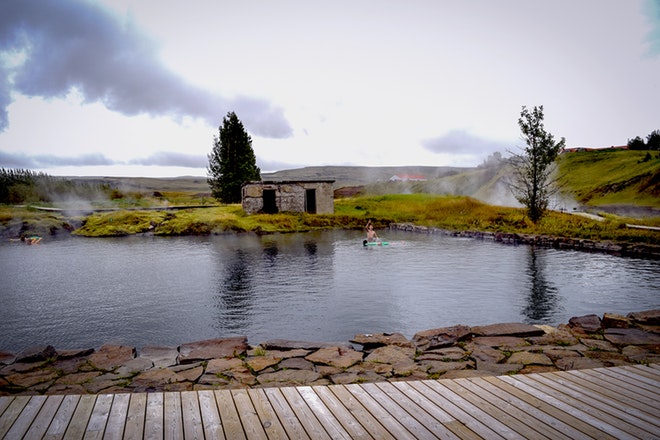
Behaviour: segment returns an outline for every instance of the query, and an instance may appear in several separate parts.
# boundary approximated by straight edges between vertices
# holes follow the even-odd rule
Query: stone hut
[[[270,181],[248,182],[242,186],[242,208],[247,214],[289,212],[302,212],[324,214],[330,214],[334,212],[333,184],[335,180],[307,180],[303,181]]]

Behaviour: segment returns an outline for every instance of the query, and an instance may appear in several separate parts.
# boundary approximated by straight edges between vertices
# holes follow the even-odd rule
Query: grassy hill
[[[558,158],[559,182],[561,186],[561,206],[557,202],[555,208],[571,209],[575,207],[626,214],[645,215],[660,215],[660,153],[643,151],[607,150],[565,153]],[[307,167],[261,174],[263,180],[335,180],[334,188],[345,194],[377,195],[411,193],[466,195],[493,205],[518,206],[506,183],[506,177],[511,173],[504,162],[497,165],[470,168],[417,166],[393,167],[329,166]],[[191,192],[209,196],[210,192],[205,177],[190,177],[167,179],[143,178],[79,178],[108,183],[125,191],[149,192],[155,191]],[[423,175],[427,180],[418,182],[389,182],[390,177],[397,174]]]
[[[660,152],[614,150],[606,149],[593,151],[569,153],[563,154],[559,159],[560,176],[559,181],[565,193],[573,195],[578,202],[584,205],[597,207],[631,205],[660,208]]]

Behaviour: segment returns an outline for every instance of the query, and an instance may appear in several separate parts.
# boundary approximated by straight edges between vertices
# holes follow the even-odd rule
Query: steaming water
[[[267,236],[238,235],[198,238],[47,239],[35,247],[19,243],[0,243],[0,349],[15,352],[34,345],[51,344],[58,349],[98,347],[104,343],[119,343],[133,346],[170,345],[230,335],[246,335],[252,344],[276,338],[313,341],[346,342],[358,333],[400,332],[410,338],[417,331],[458,324],[473,325],[506,322],[564,324],[570,317],[593,313],[626,313],[660,307],[660,268],[657,261],[500,244],[487,241],[388,231],[383,233],[392,244],[386,247],[361,247],[362,233],[341,231]]]

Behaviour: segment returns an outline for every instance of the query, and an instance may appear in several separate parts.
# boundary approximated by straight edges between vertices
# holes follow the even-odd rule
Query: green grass
[[[630,219],[609,215],[601,222],[567,213],[551,212],[536,225],[526,218],[523,209],[489,205],[466,196],[448,196],[425,194],[398,194],[378,196],[361,196],[335,200],[335,214],[317,215],[301,213],[290,213],[246,215],[238,204],[176,210],[124,210],[96,213],[84,218],[70,218],[61,213],[37,211],[26,208],[0,207],[0,233],[5,236],[15,237],[20,233],[24,235],[33,234],[46,236],[75,229],[74,234],[88,237],[128,235],[146,233],[165,236],[218,234],[249,231],[258,233],[299,232],[323,229],[362,229],[369,218],[377,228],[384,228],[393,222],[403,222],[455,231],[474,231],[535,234],[590,239],[650,243],[660,243],[659,232],[626,228],[626,222],[660,227],[660,218]]]
[[[597,151],[568,153],[561,155],[558,161],[560,174],[560,183],[564,192],[568,193],[574,197],[577,201],[594,206],[628,204],[660,208],[660,152],[613,150],[606,150]],[[651,160],[645,160],[647,153],[651,156]]]

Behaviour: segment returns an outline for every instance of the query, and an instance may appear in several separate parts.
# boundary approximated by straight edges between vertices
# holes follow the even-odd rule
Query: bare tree
[[[513,171],[510,187],[517,200],[527,208],[527,214],[534,223],[541,219],[548,207],[550,197],[558,191],[555,182],[551,178],[555,169],[555,160],[565,145],[565,140],[563,136],[559,142],[555,142],[553,135],[545,130],[543,122],[544,117],[543,106],[535,107],[530,111],[527,107],[523,105],[520,117],[518,121],[526,147],[522,148],[522,154],[513,153],[510,161]]]

